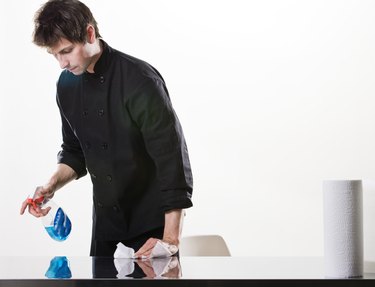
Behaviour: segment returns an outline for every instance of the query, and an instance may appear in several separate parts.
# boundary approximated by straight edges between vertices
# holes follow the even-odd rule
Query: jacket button
[[[104,110],[103,109],[99,109],[98,112],[98,114],[99,116],[103,116],[104,114]]]
[[[113,206],[113,209],[116,213],[118,211],[118,207],[117,206]]]
[[[101,147],[102,145],[102,149],[107,150],[108,148],[108,144],[106,143],[102,143]]]
[[[111,175],[107,175],[106,177],[109,182],[113,181],[112,180],[112,179]]]
[[[104,83],[105,81],[105,80],[104,76],[100,76],[100,83]]]
[[[102,203],[98,202],[97,205],[98,207],[102,208],[103,207]]]
[[[91,176],[94,180],[95,179],[98,177],[96,175],[92,173]]]
[[[85,110],[82,112],[83,116],[86,116],[84,117],[88,116],[88,112],[89,111]]]

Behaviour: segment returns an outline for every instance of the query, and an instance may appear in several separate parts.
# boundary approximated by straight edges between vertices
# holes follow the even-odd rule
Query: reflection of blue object
[[[69,267],[69,263],[68,259],[64,256],[59,256],[53,258],[50,263],[49,269],[46,271],[45,276],[48,278],[71,278],[72,276],[71,271]]]
[[[49,226],[45,227],[46,230],[52,239],[59,241],[63,241],[67,238],[71,231],[71,221],[61,208],[58,208],[57,213],[56,211],[55,217],[53,221],[53,226]]]

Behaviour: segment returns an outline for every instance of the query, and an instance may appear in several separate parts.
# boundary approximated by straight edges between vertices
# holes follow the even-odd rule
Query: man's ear
[[[92,44],[96,41],[95,28],[91,25],[89,24],[87,27],[87,42],[91,44]]]

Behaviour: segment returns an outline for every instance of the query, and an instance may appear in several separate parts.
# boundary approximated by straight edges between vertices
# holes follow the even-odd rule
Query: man
[[[192,206],[192,177],[188,154],[182,130],[169,98],[168,92],[163,79],[156,69],[145,62],[115,50],[102,40],[95,20],[88,7],[77,0],[50,0],[42,6],[36,14],[33,41],[36,45],[43,47],[57,59],[63,70],[57,84],[57,103],[61,113],[63,142],[62,149],[59,153],[57,170],[34,198],[41,196],[51,198],[57,190],[72,180],[80,178],[89,172],[93,185],[93,228],[90,256],[112,256],[119,241],[137,250],[136,256],[149,256],[158,239],[170,244],[179,245],[184,209]],[[37,217],[45,215],[48,211],[31,205],[26,200],[21,206],[21,215],[28,206],[29,213]]]

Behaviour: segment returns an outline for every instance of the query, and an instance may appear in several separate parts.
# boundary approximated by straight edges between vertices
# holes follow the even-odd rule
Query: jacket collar
[[[103,51],[100,57],[96,63],[95,62],[94,70],[94,74],[99,76],[105,73],[105,72],[108,68],[110,61],[112,50],[109,46],[104,40],[100,39],[101,44],[103,49]],[[85,72],[88,74],[90,73]]]

